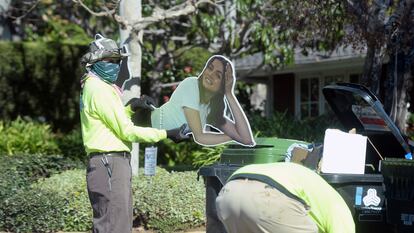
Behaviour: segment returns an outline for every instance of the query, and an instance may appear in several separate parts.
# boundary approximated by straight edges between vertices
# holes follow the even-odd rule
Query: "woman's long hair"
[[[217,127],[222,126],[225,122],[224,114],[225,104],[224,100],[225,88],[225,73],[227,65],[230,62],[223,57],[218,55],[214,55],[208,60],[204,69],[198,81],[200,97],[200,102],[206,102],[205,97],[206,99],[206,91],[202,83],[202,76],[206,67],[212,62],[217,59],[223,63],[223,75],[220,88],[210,100],[209,105],[210,110],[207,119],[207,123],[212,124]]]

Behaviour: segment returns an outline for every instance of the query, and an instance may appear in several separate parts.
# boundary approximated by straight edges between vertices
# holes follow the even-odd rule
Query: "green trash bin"
[[[289,139],[275,138],[270,137],[268,138],[255,138],[256,143],[256,147],[246,147],[236,144],[232,144],[227,147],[223,152],[220,157],[219,164],[230,164],[243,166],[249,164],[256,164],[277,162],[284,161],[287,150],[291,145],[295,143],[302,144],[310,144],[305,142],[296,140]]]

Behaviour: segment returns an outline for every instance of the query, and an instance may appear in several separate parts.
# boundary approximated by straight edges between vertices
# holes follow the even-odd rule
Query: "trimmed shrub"
[[[16,195],[17,192],[22,190],[30,184],[30,182],[26,179],[18,175],[15,175],[15,172],[8,173],[4,174],[4,173],[5,172],[1,171],[0,178],[0,230],[5,229],[4,225],[6,220],[7,220],[6,213],[4,208],[6,205],[5,199],[9,198],[14,195]]]
[[[85,169],[75,169],[51,176],[50,178],[41,179],[29,187],[19,190],[13,195],[5,199],[3,203],[0,207],[0,213],[4,213],[2,217],[3,229],[15,232],[52,232],[60,230],[67,231],[86,231],[91,228],[92,212],[86,190]]]
[[[203,181],[198,181],[196,172],[172,172],[170,173],[163,169],[157,168],[155,177],[146,177],[141,174],[138,179],[133,179],[133,195],[135,199],[134,206],[135,224],[143,226],[148,229],[155,229],[161,232],[172,232],[178,230],[186,229],[199,226],[204,223],[205,209],[205,190]]]
[[[31,181],[34,181],[40,178],[48,177],[59,172],[75,168],[83,168],[84,166],[81,162],[63,157],[62,155],[26,155],[20,154],[22,155],[15,155],[12,157],[6,157],[2,158],[2,163],[0,163],[0,176],[7,174],[11,174],[15,176],[26,178]]]
[[[86,188],[85,170],[75,169],[77,170],[69,170],[57,175],[55,175],[49,178],[40,180],[31,187],[44,191],[46,193],[50,192],[59,197],[65,204],[57,214],[61,216],[63,225],[59,230],[68,231],[86,231],[90,229],[92,224],[92,210],[90,206]]]
[[[17,191],[5,199],[0,206],[0,230],[4,230],[16,232],[51,232],[59,230],[68,231],[89,231],[92,225],[92,211],[87,194],[85,173],[84,169],[67,170],[60,174],[56,174],[48,178],[39,180],[35,183]],[[141,175],[133,178],[133,187],[135,226],[139,225],[162,232],[167,232],[199,226],[204,223],[204,186],[202,181],[197,181],[196,172],[174,172],[170,173],[163,169],[157,168],[156,176],[152,177],[145,177],[141,168]]]
[[[80,162],[75,161],[65,158],[60,155],[17,155],[13,156],[3,156],[2,161],[0,164],[0,207],[6,199],[18,193],[19,191],[24,190],[34,182],[40,178],[47,177],[62,171],[83,166]],[[0,210],[0,219],[2,214]]]
[[[64,223],[60,211],[64,208],[65,204],[64,200],[54,192],[46,191],[41,189],[33,188],[31,189],[25,189],[19,190],[16,194],[5,199],[0,208],[0,212],[2,212],[2,226],[3,230],[15,232],[54,232],[62,228]]]

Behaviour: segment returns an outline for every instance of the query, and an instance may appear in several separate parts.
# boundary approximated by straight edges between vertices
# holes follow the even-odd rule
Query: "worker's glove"
[[[135,112],[136,110],[137,112],[138,108],[153,110],[155,109],[155,104],[154,100],[150,97],[145,95],[142,95],[141,98],[132,98],[132,99],[128,101],[126,105],[130,105],[131,106],[131,110]]]
[[[172,129],[166,131],[167,133],[167,137],[176,143],[178,143],[187,139],[189,139],[189,135],[188,134],[190,131],[187,125],[188,124],[183,124],[182,126],[178,128]]]

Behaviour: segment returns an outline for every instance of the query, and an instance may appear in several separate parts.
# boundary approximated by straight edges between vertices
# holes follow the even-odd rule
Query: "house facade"
[[[252,104],[263,110],[267,116],[271,115],[274,111],[287,112],[299,119],[321,115],[327,111],[327,104],[322,93],[322,88],[327,85],[337,82],[344,82],[359,83],[361,78],[366,51],[356,50],[348,47],[346,48],[340,48],[332,52],[312,52],[305,56],[298,50],[295,54],[295,63],[278,70],[262,69],[252,72],[261,62],[262,56],[258,54],[235,61],[236,69],[239,77],[244,81],[248,83],[256,83],[254,93],[252,96]]]

